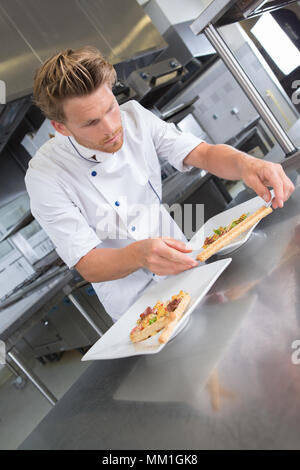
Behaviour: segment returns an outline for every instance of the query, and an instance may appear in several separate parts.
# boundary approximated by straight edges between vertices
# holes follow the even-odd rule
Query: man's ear
[[[57,131],[63,135],[66,136],[71,136],[71,134],[67,128],[66,129],[65,125],[59,122],[52,120],[50,121],[52,125],[55,129]]]

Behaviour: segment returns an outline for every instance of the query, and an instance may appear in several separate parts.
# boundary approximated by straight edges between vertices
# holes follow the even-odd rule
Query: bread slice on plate
[[[190,296],[187,292],[180,291],[178,295],[173,295],[171,300],[163,303],[163,302],[158,301],[153,308],[149,307],[142,313],[137,321],[137,325],[132,330],[130,334],[130,338],[133,343],[142,341],[156,334],[170,325],[175,325],[179,321],[186,309],[190,301]]]

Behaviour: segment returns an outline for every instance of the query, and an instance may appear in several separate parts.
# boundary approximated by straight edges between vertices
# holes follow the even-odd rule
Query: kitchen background
[[[0,0],[0,35],[2,46],[0,53],[0,79],[6,83],[7,104],[0,104],[0,338],[6,344],[7,364],[0,367],[0,448],[16,448],[89,364],[80,362],[81,355],[113,324],[99,302],[92,287],[73,270],[68,270],[56,253],[54,245],[30,213],[29,199],[25,189],[24,177],[28,164],[38,148],[55,133],[51,124],[32,103],[32,86],[34,72],[46,58],[66,47],[76,48],[88,44],[96,46],[115,66],[119,78],[113,90],[120,104],[134,98],[164,120],[175,123],[179,129],[191,132],[210,143],[226,143],[257,157],[263,159],[274,145],[275,139],[254,107],[217,54],[204,34],[194,35],[190,26],[210,0],[185,0],[183,9],[181,0],[89,0],[41,1]],[[254,28],[265,15],[221,26],[219,30],[284,130],[288,131],[299,119],[299,100],[292,103],[292,84],[299,76],[300,65],[299,54],[300,9],[299,2],[279,2],[286,5],[271,15],[298,50],[290,73],[283,72],[280,62],[270,55],[254,33]],[[205,220],[221,211],[244,187],[242,183],[222,180],[198,168],[182,175],[168,163],[160,162],[163,187],[163,203],[205,203]]]

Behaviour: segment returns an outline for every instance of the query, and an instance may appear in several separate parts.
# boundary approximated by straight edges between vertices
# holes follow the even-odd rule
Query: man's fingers
[[[253,178],[251,186],[254,191],[263,199],[267,202],[269,202],[272,196],[267,186],[265,186],[261,181],[260,179],[256,174],[254,178]]]
[[[287,201],[295,188],[293,184],[284,171],[281,165],[268,162],[261,162],[261,165],[258,171],[251,172],[245,182],[261,197],[267,202],[270,202],[271,195],[268,186],[274,188],[274,197],[272,203],[274,210],[278,207],[282,208],[285,201]]]
[[[295,188],[292,182],[285,172],[280,164],[274,164],[271,168],[269,167],[267,173],[266,171],[265,179],[268,185],[272,186],[274,189],[274,194],[275,196],[272,204],[274,208],[283,207],[284,202],[288,200]]]
[[[277,174],[279,178],[282,182],[283,190],[283,196],[282,200],[283,202],[287,201],[294,190],[295,188],[292,182],[288,176],[286,174],[281,165],[278,165],[277,168],[278,172]]]
[[[284,186],[283,190],[284,196],[283,200],[284,202],[287,201],[290,196],[291,192],[290,193],[290,188],[288,184],[284,184]]]
[[[278,207],[283,207],[284,199],[284,177],[286,176],[281,173],[282,169],[281,165],[270,164],[270,165],[264,167],[262,172],[255,175],[253,182],[253,187],[259,196],[263,197],[264,200],[268,202],[270,201],[270,192],[266,186],[272,186],[274,190],[274,197],[272,203],[274,209]]]
[[[282,208],[284,204],[285,199],[284,190],[284,182],[282,178],[276,173],[274,173],[273,178],[273,186],[274,190],[275,200],[274,202],[276,206],[275,208],[278,207]]]
[[[164,258],[171,262],[181,264],[185,266],[196,266],[198,265],[197,261],[184,254],[175,248],[172,247],[167,244],[166,244],[160,248],[159,255]]]
[[[287,201],[295,189],[295,187],[291,180],[284,174],[284,201]]]
[[[193,250],[190,248],[188,248],[184,242],[179,240],[174,239],[170,237],[162,237],[162,240],[170,247],[174,248],[179,251],[184,252],[190,252]]]
[[[170,263],[169,261],[165,259],[165,260],[160,262],[158,266],[152,268],[152,272],[153,272],[158,275],[175,275],[188,270],[193,269],[194,266],[186,266],[186,265]]]
[[[289,198],[295,189],[295,187],[292,182],[286,175],[282,169],[282,173],[281,175],[279,174],[275,176],[272,181],[273,181],[274,194],[275,196],[272,205],[274,209],[278,208],[279,207],[283,207],[284,202],[286,202]]]

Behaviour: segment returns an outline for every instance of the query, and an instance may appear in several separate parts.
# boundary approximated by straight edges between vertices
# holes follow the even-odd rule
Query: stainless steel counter
[[[213,287],[202,303],[193,313],[185,329],[157,355],[94,362],[21,445],[20,449],[274,449],[300,449],[300,365],[292,363],[293,342],[300,339],[300,176],[294,171],[295,191],[283,209],[277,209],[267,218],[262,220],[248,241],[232,254],[232,262]],[[245,190],[235,203],[251,196]]]

